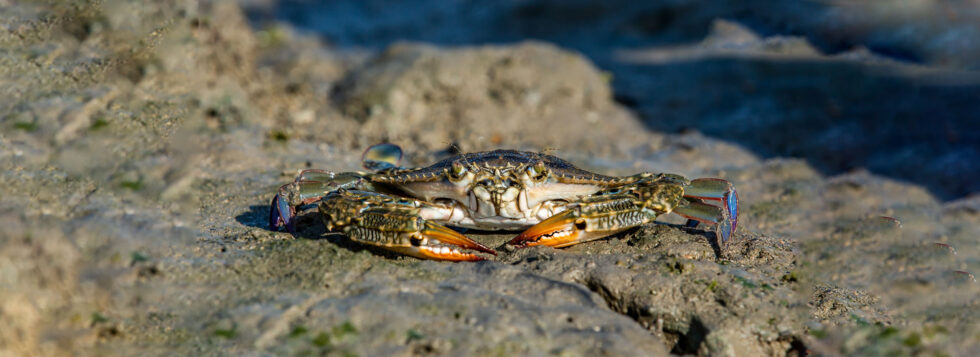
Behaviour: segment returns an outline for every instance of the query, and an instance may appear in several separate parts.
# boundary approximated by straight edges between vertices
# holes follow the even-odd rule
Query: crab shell
[[[570,203],[612,187],[617,187],[638,181],[644,176],[614,177],[597,174],[580,169],[562,159],[546,154],[508,150],[496,150],[487,152],[470,153],[447,159],[427,167],[408,169],[390,169],[367,177],[371,182],[391,187],[419,200],[452,206],[456,211],[450,221],[456,226],[486,230],[513,230],[527,228],[565,210]],[[664,197],[664,201],[680,201],[681,194],[674,197]],[[677,176],[678,183],[687,181]]]

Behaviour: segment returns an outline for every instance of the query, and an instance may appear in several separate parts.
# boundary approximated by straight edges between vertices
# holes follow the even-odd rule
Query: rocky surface
[[[979,272],[980,201],[974,196],[943,202],[922,187],[857,170],[827,177],[800,159],[764,159],[742,146],[690,131],[674,134],[658,133],[613,99],[612,78],[580,55],[543,42],[451,48],[402,43],[377,52],[341,51],[283,25],[252,29],[238,6],[228,2],[150,6],[128,1],[91,2],[13,4],[0,9],[0,119],[0,355],[108,354],[443,355],[774,355],[829,354],[966,355],[980,346],[978,286],[971,272]],[[540,248],[502,251],[493,261],[465,264],[421,261],[362,246],[325,231],[311,211],[303,214],[297,236],[267,230],[268,202],[275,189],[304,167],[357,170],[362,149],[385,140],[405,147],[409,164],[427,164],[456,150],[474,151],[501,147],[548,151],[589,169],[611,174],[666,170],[692,177],[723,177],[736,183],[743,202],[742,227],[729,257],[719,257],[708,232],[683,227],[677,217],[606,239],[559,250]],[[664,59],[737,50],[758,60],[771,55],[771,43],[817,64],[847,61],[871,68],[892,69],[893,63],[873,57],[827,58],[802,39],[779,42],[743,32],[744,36],[710,37],[699,47],[669,49]],[[473,237],[497,248],[513,234],[478,234]]]

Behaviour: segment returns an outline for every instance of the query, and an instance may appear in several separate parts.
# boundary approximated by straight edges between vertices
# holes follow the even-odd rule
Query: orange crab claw
[[[484,245],[469,238],[462,234],[444,226],[430,222],[425,222],[425,228],[420,232],[424,237],[434,239],[446,244],[457,246],[464,248],[471,249],[494,255],[496,255],[495,251]]]
[[[409,254],[420,258],[427,259],[449,261],[481,261],[486,259],[480,256],[474,254],[462,252],[449,247],[418,247],[418,250],[413,254]]]
[[[479,261],[487,259],[482,256],[461,250],[469,249],[495,255],[495,251],[453,230],[439,224],[425,221],[423,228],[416,233],[411,233],[405,244],[382,246],[387,249],[424,259],[451,261]]]
[[[542,245],[552,247],[563,247],[613,234],[609,232],[591,232],[587,230],[588,226],[587,220],[581,217],[576,209],[571,209],[555,215],[529,228],[507,243],[509,244],[521,247],[526,247]]]

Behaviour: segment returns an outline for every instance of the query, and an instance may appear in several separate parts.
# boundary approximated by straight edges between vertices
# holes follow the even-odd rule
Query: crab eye
[[[453,162],[452,167],[448,171],[449,177],[453,180],[457,180],[462,179],[465,175],[467,170],[466,170],[465,166],[458,162]]]
[[[547,170],[543,162],[540,161],[534,165],[527,168],[527,173],[529,177],[536,181],[540,181],[547,177]]]

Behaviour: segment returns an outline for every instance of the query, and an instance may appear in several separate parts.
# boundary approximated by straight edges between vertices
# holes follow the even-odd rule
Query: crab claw
[[[555,215],[529,228],[507,243],[508,244],[520,247],[528,247],[541,245],[553,247],[562,247],[574,244],[577,242],[584,231],[584,219],[582,219],[575,213],[575,209],[570,209]],[[576,224],[577,221],[581,223]]]
[[[656,214],[650,215],[638,207],[632,207],[621,211],[608,209],[617,206],[615,202],[611,200],[604,202],[583,203],[553,216],[529,228],[507,243],[520,247],[527,247],[541,245],[558,248],[572,245],[606,237],[654,219]]]
[[[325,196],[318,207],[327,229],[333,231],[341,231],[351,240],[423,259],[458,261],[475,261],[484,259],[478,252],[496,255],[495,251],[447,227],[421,217],[418,206],[426,204],[422,202],[407,202],[374,192],[351,190],[338,190]]]
[[[737,228],[739,210],[737,193],[733,184],[726,180],[710,178],[693,179],[685,189],[685,197],[701,200],[717,202],[719,206],[711,205],[699,202],[692,202],[676,207],[673,212],[689,219],[688,226],[691,226],[692,221],[715,225],[715,232],[719,241],[719,246],[724,248],[729,243]]]
[[[475,261],[484,260],[486,259],[478,255],[461,251],[456,248],[463,248],[470,249],[494,255],[496,255],[495,251],[453,230],[441,225],[430,222],[426,222],[423,229],[419,232],[419,236],[415,236],[410,239],[411,246],[407,248],[407,254],[427,259],[455,261]]]
[[[295,223],[293,218],[295,217],[295,210],[281,194],[276,194],[272,200],[270,206],[269,224],[270,230],[278,231],[280,227],[285,227],[288,232],[295,233]]]

